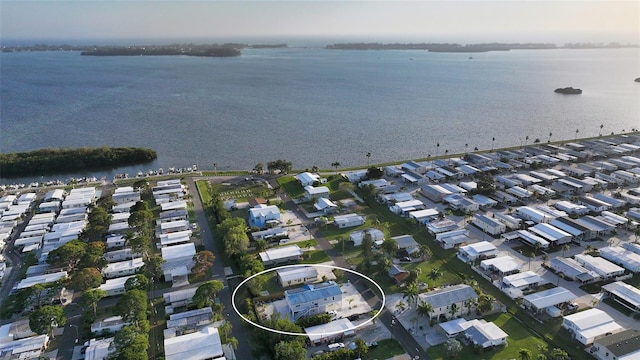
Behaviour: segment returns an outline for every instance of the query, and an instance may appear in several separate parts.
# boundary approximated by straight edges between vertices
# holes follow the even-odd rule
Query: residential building
[[[492,322],[487,322],[483,320],[476,320],[478,319],[470,321],[471,325],[464,331],[465,336],[471,343],[484,349],[495,346],[505,345],[508,334],[505,332]]]
[[[285,298],[288,308],[288,315],[289,319],[296,321],[302,317],[311,316],[331,311],[333,309],[342,309],[342,291],[339,285],[332,281],[315,285],[309,284],[299,288],[289,290],[285,290]]]
[[[323,198],[329,198],[330,191],[328,187],[324,186],[315,187],[311,185],[309,185],[304,187],[305,195],[305,199],[309,200],[313,200]]]
[[[271,224],[274,225],[279,223],[281,218],[280,210],[277,206],[273,205],[257,205],[259,206],[249,209],[249,227],[257,227],[263,229],[267,227]]]
[[[562,287],[557,287],[531,294],[523,297],[523,302],[522,306],[526,309],[538,313],[546,310],[551,316],[554,312],[547,310],[553,307],[555,311],[561,304],[573,302],[577,297],[574,293]]]
[[[365,234],[368,234],[370,236],[373,243],[381,241],[384,241],[384,233],[378,229],[372,228],[368,228],[370,229],[360,230],[354,231],[350,233],[350,239],[354,244],[354,246],[361,246]]]
[[[290,245],[282,247],[269,249],[263,252],[259,253],[260,258],[264,266],[267,266],[284,263],[292,261],[298,261],[303,254],[303,252],[298,245]]]
[[[433,308],[433,312],[430,314],[430,318],[437,319],[442,316],[446,318],[452,318],[460,316],[469,312],[475,308],[475,302],[477,301],[478,295],[471,286],[463,284],[458,284],[418,295],[419,301],[423,301],[430,304]]]
[[[318,273],[316,268],[312,266],[297,266],[293,267],[278,269],[277,272],[278,280],[283,287],[287,287],[297,285],[311,283],[318,281]]]
[[[135,258],[135,259],[117,262],[109,263],[102,271],[103,276],[108,279],[120,277],[130,275],[136,274],[144,265],[143,258]]]
[[[631,272],[636,273],[640,272],[640,254],[634,253],[633,251],[627,250],[621,247],[615,246],[611,246],[609,247],[604,247],[599,249],[600,256],[603,258],[623,267]]]
[[[359,226],[364,224],[365,220],[364,216],[359,215],[355,214],[348,214],[344,215],[339,215],[334,217],[334,225],[339,228],[343,228]]]
[[[598,309],[593,308],[567,316],[564,316],[562,326],[573,334],[574,338],[582,344],[587,345],[593,343],[595,339],[621,331],[625,329],[615,321],[613,318],[603,311]]]
[[[337,212],[338,210],[338,205],[329,199],[324,197],[319,197],[314,205],[314,208],[318,211],[319,211],[326,215],[332,214]]]
[[[595,340],[593,345],[589,351],[593,356],[600,360],[635,360],[640,358],[640,331],[633,329],[629,329],[617,333],[605,336]]]
[[[201,360],[224,359],[224,354],[219,333],[216,327],[210,326],[203,328],[196,332],[190,333],[184,335],[171,337],[164,339],[164,358],[167,360]]]
[[[477,226],[486,233],[493,235],[497,235],[501,234],[506,231],[506,225],[485,215],[481,214],[475,214],[473,218],[473,224]]]
[[[320,176],[316,174],[313,174],[308,172],[304,172],[299,174],[295,175],[295,177],[300,183],[303,187],[310,185],[312,185],[317,182],[320,182]]]
[[[585,284],[598,281],[602,279],[601,275],[600,275],[594,271],[587,269],[574,259],[559,257],[552,258],[549,263],[549,267],[558,274],[562,274],[563,277]]]
[[[402,235],[400,236],[392,237],[393,240],[395,240],[398,246],[398,250],[404,251],[408,254],[411,254],[420,250],[420,244],[410,235]]]
[[[624,268],[621,267],[603,258],[599,257],[594,257],[590,255],[578,254],[573,257],[576,261],[586,268],[595,272],[600,275],[603,279],[607,279],[622,275],[624,274]]]
[[[480,263],[480,268],[486,271],[491,272],[495,272],[501,277],[507,276],[513,274],[519,273],[523,266],[512,257],[507,255],[505,256],[497,257],[489,259],[483,260]]]
[[[324,343],[328,343],[346,337],[355,335],[355,327],[347,318],[341,318],[328,323],[305,328],[304,330],[308,337],[311,344],[314,345],[318,345]]]
[[[86,344],[85,342],[86,347],[84,357],[85,360],[104,360],[108,359],[109,355],[115,350],[112,345],[114,338],[110,337],[106,338],[98,339],[94,338],[90,339]]]
[[[621,281],[617,281],[612,283],[602,286],[603,293],[607,296],[611,298],[618,303],[632,311],[640,311],[640,289],[637,288]]]
[[[471,240],[468,236],[468,231],[465,229],[458,229],[456,230],[449,231],[436,234],[435,240],[442,248],[446,249],[450,249],[462,244],[468,243]]]
[[[95,335],[99,335],[104,332],[113,333],[117,332],[122,329],[125,325],[129,325],[130,323],[123,321],[122,316],[113,316],[94,322],[91,326],[91,332]]]
[[[120,295],[125,293],[125,284],[128,279],[133,277],[136,275],[129,275],[131,276],[117,277],[119,278],[110,279],[106,280],[105,283],[99,286],[99,289],[105,291],[107,294],[107,296],[115,296]]]
[[[475,243],[460,247],[458,251],[457,257],[462,261],[466,263],[471,263],[477,260],[489,259],[497,256],[498,252],[497,248],[489,242],[485,241],[480,241],[482,242]]]

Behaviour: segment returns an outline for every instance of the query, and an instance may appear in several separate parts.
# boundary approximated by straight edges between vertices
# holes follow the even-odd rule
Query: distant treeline
[[[230,57],[242,55],[236,47],[222,45],[201,45],[181,46],[171,45],[169,46],[141,46],[119,47],[99,47],[90,51],[82,51],[80,55],[89,56],[150,56],[173,55],[202,56],[203,57]]]
[[[88,45],[74,45],[64,44],[60,45],[42,44],[29,45],[9,46],[2,46],[2,52],[42,51],[70,51],[93,52],[118,49],[149,49],[149,51],[157,51],[162,48],[167,52],[172,52],[171,55],[188,52],[196,53],[201,52],[205,52],[209,49],[214,48],[230,48],[239,50],[247,48],[259,49],[268,48],[285,48],[289,46],[285,43],[271,44],[251,44],[237,43],[211,44],[176,43],[178,44],[158,45],[110,46]],[[127,53],[126,55],[141,55],[139,54],[131,54]]]
[[[41,149],[29,152],[13,153],[0,153],[0,176],[7,178],[40,175],[56,174],[89,170],[118,167],[128,165],[147,163],[157,158],[156,152],[150,149],[129,147],[125,148],[115,148],[104,147],[100,148],[57,148]]]

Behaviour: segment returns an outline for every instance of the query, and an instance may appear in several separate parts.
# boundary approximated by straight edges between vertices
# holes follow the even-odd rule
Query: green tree
[[[478,305],[477,307],[480,312],[487,312],[492,310],[495,302],[495,298],[490,295],[486,294],[480,294],[478,298]]]
[[[424,301],[420,301],[420,302],[417,307],[417,311],[418,315],[431,318],[431,314],[434,310],[432,304],[428,303]]]
[[[264,171],[264,165],[261,161],[254,166],[253,171],[257,174],[262,174]]]
[[[280,341],[275,345],[274,350],[274,360],[306,360],[307,353],[302,343],[298,341],[296,342],[290,342]]]
[[[91,267],[87,268],[84,268],[74,272],[71,277],[68,285],[72,289],[82,291],[100,286],[102,284],[103,278],[101,272],[96,269],[96,268]]]
[[[445,345],[445,351],[448,357],[452,358],[456,358],[461,351],[462,351],[462,347],[461,343],[457,340],[452,338],[446,341],[444,347]]]
[[[217,295],[224,287],[223,283],[217,280],[212,280],[206,282],[202,284],[197,288],[192,300],[195,305],[199,308],[212,305]]]
[[[520,348],[518,352],[519,356],[521,360],[532,360],[532,352],[528,349],[524,348]]]
[[[66,322],[66,319],[63,308],[60,306],[45,305],[31,313],[29,317],[29,326],[32,331],[40,335],[49,334],[53,337],[52,328],[55,327],[64,326]]]
[[[102,206],[98,206],[91,209],[88,216],[88,222],[85,230],[81,233],[80,238],[86,242],[99,241],[107,235],[108,229],[111,223],[112,215],[108,213],[107,209]]]
[[[231,229],[223,236],[223,240],[225,248],[225,253],[228,256],[233,256],[240,255],[244,254],[247,250],[249,246],[249,239],[246,233],[244,228],[235,227]]]
[[[136,232],[127,232],[124,237],[126,243],[131,249],[133,253],[144,254],[145,258],[147,257],[150,251],[151,245],[151,237],[145,232],[138,231]]]
[[[369,167],[367,171],[367,175],[366,175],[368,179],[380,179],[384,174],[384,173],[380,168],[374,167]]]
[[[215,258],[214,254],[211,251],[205,250],[197,252],[193,257],[194,263],[192,270],[191,270],[193,274],[200,275],[204,274],[208,269],[210,269],[214,262]]]
[[[79,262],[78,267],[85,268],[92,267],[99,270],[103,269],[108,263],[104,258],[105,248],[105,243],[101,241],[95,241],[87,244],[85,253]]]
[[[381,247],[384,252],[389,256],[394,256],[398,249],[398,246],[396,240],[392,239],[385,239],[382,244]]]
[[[133,325],[129,325],[124,327],[119,331],[118,331],[114,337],[113,344],[114,352],[109,355],[109,359],[126,360],[132,360],[147,359],[147,351],[149,344],[148,334],[141,332]]]
[[[47,259],[47,262],[53,266],[62,266],[69,270],[74,270],[86,252],[87,245],[81,241],[77,240],[73,240],[49,252]]]
[[[86,308],[92,307],[95,318],[97,311],[97,305],[99,301],[103,298],[107,296],[107,292],[101,289],[91,289],[82,293],[80,301],[80,305]]]
[[[160,279],[163,274],[162,265],[165,261],[162,257],[158,256],[151,256],[145,260],[144,273],[151,281]]]
[[[135,289],[145,291],[148,289],[150,281],[149,280],[144,274],[136,274],[136,275],[126,280],[125,285],[125,290],[127,291]]]
[[[267,241],[263,239],[258,239],[260,240],[255,241],[255,247],[256,251],[261,252],[262,252],[267,249],[268,245],[268,243]]]
[[[568,360],[570,359],[567,353],[567,352],[562,349],[558,348],[554,348],[551,352],[550,357],[554,360]]]
[[[146,320],[147,315],[148,303],[147,293],[142,290],[135,289],[126,292],[125,294],[120,297],[115,307],[115,311],[118,315],[122,316],[124,321],[133,323],[137,323],[142,320]]]
[[[417,301],[419,292],[419,290],[417,285],[415,282],[411,282],[406,285],[402,291],[403,297],[403,299],[406,299],[410,309]]]

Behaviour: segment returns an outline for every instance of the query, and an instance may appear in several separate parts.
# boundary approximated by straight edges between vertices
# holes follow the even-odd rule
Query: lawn
[[[507,345],[497,347],[490,351],[481,353],[476,352],[473,347],[461,341],[463,350],[457,357],[460,359],[514,359],[519,358],[519,350],[523,348],[529,349],[533,354],[534,358],[545,348],[546,343],[533,333],[515,318],[510,314],[501,314],[484,317],[488,321],[492,321],[509,335],[507,339]],[[428,353],[434,360],[447,358],[443,344],[428,349]]]
[[[287,176],[279,177],[277,181],[281,188],[293,199],[300,198],[304,196],[304,190],[300,183],[299,183],[292,174]]]
[[[362,357],[365,360],[384,359],[388,359],[394,356],[400,355],[405,353],[405,351],[396,339],[385,339],[378,341],[378,347],[370,348],[366,355]]]

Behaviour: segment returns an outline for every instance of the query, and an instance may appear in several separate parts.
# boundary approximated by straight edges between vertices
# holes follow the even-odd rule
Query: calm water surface
[[[158,160],[139,169],[197,165],[201,168],[252,169],[256,163],[279,159],[292,161],[296,169],[316,165],[326,169],[336,160],[346,167],[367,164],[366,152],[372,152],[371,162],[395,161],[466,150],[491,148],[495,136],[495,147],[520,145],[525,138],[547,140],[551,131],[553,140],[574,138],[576,128],[581,136],[596,136],[602,123],[604,134],[640,127],[640,84],[632,81],[640,75],[640,49],[547,50],[525,50],[471,54],[432,53],[421,51],[344,51],[315,48],[247,49],[237,58],[157,57],[84,57],[75,52],[4,53],[0,55],[0,152],[26,151],[46,147],[107,146],[137,146],[153,148],[160,154]],[[553,93],[556,87],[575,86],[584,90],[580,96],[565,96]]]

